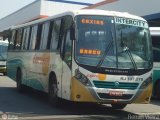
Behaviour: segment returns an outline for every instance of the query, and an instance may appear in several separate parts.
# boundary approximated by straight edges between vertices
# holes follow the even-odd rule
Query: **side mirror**
[[[75,40],[75,25],[74,22],[71,26],[70,31],[70,38],[71,40]]]

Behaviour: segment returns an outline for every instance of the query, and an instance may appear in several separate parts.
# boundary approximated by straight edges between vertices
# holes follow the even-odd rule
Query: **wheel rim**
[[[21,73],[19,69],[17,72],[17,88],[20,88],[21,84]]]
[[[56,83],[53,82],[54,77],[51,77],[51,79],[49,91],[50,97],[52,100],[57,98],[57,87]]]

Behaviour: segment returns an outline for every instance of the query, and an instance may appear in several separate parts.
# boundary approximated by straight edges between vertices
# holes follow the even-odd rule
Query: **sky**
[[[37,0],[0,0],[0,19],[14,12],[27,5]],[[94,4],[102,1],[104,0],[65,0],[68,1],[72,1],[79,2],[90,3]]]

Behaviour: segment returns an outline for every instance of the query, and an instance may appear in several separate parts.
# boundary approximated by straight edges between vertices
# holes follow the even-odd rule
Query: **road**
[[[110,105],[85,104],[77,104],[65,101],[61,106],[57,107],[56,108],[51,106],[48,102],[47,95],[44,93],[28,89],[25,93],[18,93],[16,89],[16,83],[12,80],[7,77],[3,76],[0,76],[0,120],[6,119],[5,118],[7,114],[8,119],[30,120],[54,120],[52,119],[59,120],[107,120],[112,119],[110,120],[125,119],[133,119],[133,120],[142,118],[149,119],[160,119],[160,101],[156,100],[152,100],[150,104],[134,104],[128,105],[125,109],[121,110],[116,110],[112,109]]]

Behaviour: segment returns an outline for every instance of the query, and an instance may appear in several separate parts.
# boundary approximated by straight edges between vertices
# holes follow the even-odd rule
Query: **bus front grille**
[[[135,83],[123,82],[114,82],[100,81],[93,81],[94,84],[96,88],[101,88],[116,89],[125,89],[134,90],[138,87],[139,83]]]

